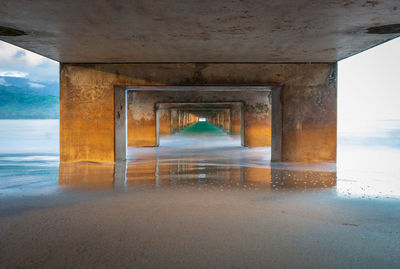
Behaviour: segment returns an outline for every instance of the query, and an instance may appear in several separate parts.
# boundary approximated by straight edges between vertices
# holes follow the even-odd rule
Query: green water
[[[215,126],[207,122],[198,122],[182,130],[177,134],[179,135],[227,135],[226,133]]]

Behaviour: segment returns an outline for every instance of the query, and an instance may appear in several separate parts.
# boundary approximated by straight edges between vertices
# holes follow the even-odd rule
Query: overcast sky
[[[400,38],[397,38],[359,54],[348,58],[339,62],[338,75],[338,113],[339,119],[358,119],[362,120],[377,119],[400,119]]]
[[[339,62],[338,85],[338,112],[339,122],[345,120],[396,119],[400,120],[400,38],[393,40],[354,56],[346,59]],[[59,68],[58,63],[46,58],[1,41],[0,42],[0,76],[13,76],[26,77],[33,82],[58,81],[59,77]]]

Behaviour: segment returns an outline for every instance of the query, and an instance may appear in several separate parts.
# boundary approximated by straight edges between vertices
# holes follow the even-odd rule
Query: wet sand
[[[241,148],[237,139],[213,140],[206,144],[191,139],[164,139],[161,148],[129,149],[129,162],[115,166],[81,163],[60,165],[56,184],[25,186],[17,180],[7,188],[1,189],[0,202],[0,268],[218,268],[400,268],[400,199],[386,191],[382,197],[367,191],[361,196],[346,179],[338,179],[335,164],[272,164],[268,162],[268,148]],[[40,169],[48,171],[49,165],[42,165]],[[29,168],[25,175],[38,171]]]
[[[398,268],[400,264],[398,252],[400,245],[400,213],[397,202],[338,199],[329,192],[267,192],[246,188],[206,188],[190,185],[165,188],[148,188],[124,192],[110,191],[87,192],[15,199],[1,199],[0,250],[0,268],[188,268],[217,268]]]

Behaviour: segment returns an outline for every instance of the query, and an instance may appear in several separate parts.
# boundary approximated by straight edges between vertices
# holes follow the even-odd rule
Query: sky
[[[339,124],[345,121],[350,122],[356,120],[400,120],[400,37],[341,61],[338,64],[338,114]],[[32,87],[41,87],[40,82],[54,82],[59,80],[59,63],[31,52],[17,47],[0,40],[0,85],[2,82],[2,76],[24,77],[29,79]]]
[[[55,82],[59,80],[59,66],[58,62],[51,60],[47,58],[26,50],[20,48],[2,41],[0,41],[0,84],[5,81],[1,77],[7,76],[12,77],[23,77],[29,79],[33,86],[40,87],[40,82]]]
[[[338,65],[338,120],[400,120],[400,38],[397,38],[351,57],[340,61]]]

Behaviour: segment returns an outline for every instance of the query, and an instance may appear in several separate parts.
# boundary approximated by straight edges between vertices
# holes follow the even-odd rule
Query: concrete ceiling
[[[166,0],[65,0],[1,0],[0,5],[0,39],[61,62],[89,63],[116,62],[333,62],[355,54],[400,35],[399,25],[385,28],[372,29],[372,32],[390,32],[385,34],[367,33],[367,28],[400,23],[400,0],[394,0],[215,0],[186,0],[182,1]],[[11,29],[23,31],[26,35],[6,36],[12,34],[22,34]]]

